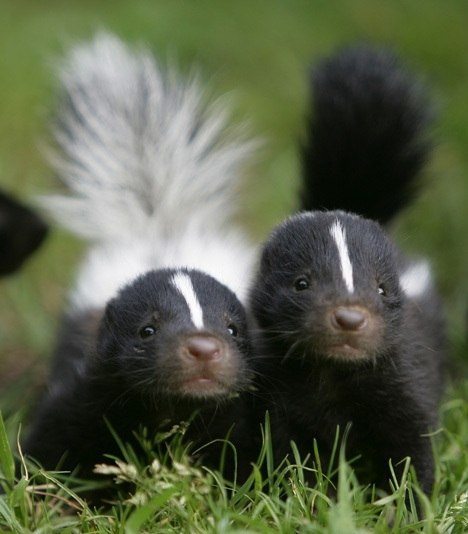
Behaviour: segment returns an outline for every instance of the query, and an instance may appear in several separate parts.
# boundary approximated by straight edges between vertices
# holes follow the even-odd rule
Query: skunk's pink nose
[[[205,336],[195,336],[187,339],[186,345],[189,355],[200,360],[206,360],[204,361],[213,360],[219,358],[221,351],[221,345],[217,338]]]
[[[368,322],[366,314],[358,308],[339,307],[334,310],[332,317],[332,322],[334,327],[341,330],[354,331],[365,329]]]

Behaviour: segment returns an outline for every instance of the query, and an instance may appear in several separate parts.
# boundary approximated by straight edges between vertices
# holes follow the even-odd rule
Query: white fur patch
[[[407,296],[411,298],[415,298],[424,294],[431,285],[432,277],[430,268],[428,263],[424,261],[420,261],[409,266],[400,276],[400,283]]]
[[[171,282],[182,296],[183,296],[188,306],[193,324],[196,328],[200,329],[204,327],[203,318],[203,311],[193,287],[190,277],[186,274],[179,272],[172,277]]]
[[[346,240],[346,233],[341,224],[337,219],[330,229],[330,232],[337,246],[340,260],[343,279],[347,288],[350,293],[354,293],[353,275],[353,271]]]
[[[96,246],[91,249],[86,259],[81,266],[75,286],[70,299],[72,307],[79,310],[85,310],[89,308],[103,308],[110,299],[116,296],[117,292],[125,285],[131,282],[151,268],[147,252],[136,244],[122,244],[110,243],[106,246]]]
[[[71,296],[71,304],[74,309],[81,310],[104,307],[108,300],[115,296],[120,288],[150,270],[166,268],[178,269],[182,266],[204,272],[212,276],[233,291],[242,302],[246,303],[257,251],[246,244],[242,236],[236,232],[226,230],[223,235],[218,235],[218,229],[214,228],[212,232],[208,232],[194,224],[169,240],[163,233],[164,229],[135,237],[131,242],[112,242],[93,247],[81,266],[76,284]],[[192,222],[196,223],[195,217]]]

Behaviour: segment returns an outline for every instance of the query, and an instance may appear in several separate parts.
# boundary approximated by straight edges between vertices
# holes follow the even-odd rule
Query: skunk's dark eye
[[[152,336],[156,333],[156,329],[152,326],[146,326],[141,329],[139,334],[142,339],[144,339],[148,338]]]
[[[234,337],[237,337],[238,333],[238,328],[232,323],[231,323],[227,325],[227,329],[230,335]]]
[[[299,277],[294,283],[294,287],[296,291],[303,291],[308,289],[309,288],[309,284],[306,278],[302,277]]]
[[[378,287],[378,294],[384,296],[388,295],[387,294],[387,291],[385,285],[383,284],[379,284]]]

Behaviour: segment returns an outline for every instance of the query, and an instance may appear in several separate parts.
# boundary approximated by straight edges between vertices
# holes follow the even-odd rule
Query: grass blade
[[[9,443],[1,411],[0,409],[0,464],[2,468],[4,476],[6,480],[10,487],[12,487],[14,483],[15,468],[15,464],[14,460]]]

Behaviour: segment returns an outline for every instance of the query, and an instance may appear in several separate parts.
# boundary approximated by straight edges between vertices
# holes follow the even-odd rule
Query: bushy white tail
[[[162,71],[152,56],[144,50],[130,51],[117,37],[100,33],[91,44],[74,47],[59,72],[64,91],[54,131],[62,152],[53,158],[53,163],[71,195],[51,195],[43,199],[43,204],[62,225],[95,245],[82,269],[75,300],[84,305],[97,305],[114,293],[122,283],[151,268],[187,266],[207,271],[237,291],[251,264],[252,253],[228,227],[236,205],[235,196],[239,174],[256,143],[247,141],[241,129],[230,133],[226,128],[226,109],[218,102],[208,106],[195,78],[184,83],[173,70]]]
[[[231,214],[234,205],[232,198],[239,170],[252,149],[252,144],[226,135],[226,109],[219,104],[205,107],[203,95],[194,79],[184,83],[172,70],[162,71],[151,55],[144,51],[132,52],[116,38],[108,34],[99,34],[92,44],[75,47],[59,71],[64,93],[55,129],[56,136],[65,156],[55,162],[61,178],[73,193],[73,197],[49,197],[46,201],[48,208],[64,226],[87,239],[105,240],[151,232],[153,226],[164,227],[169,231],[186,225],[188,221],[209,225],[224,224]]]

